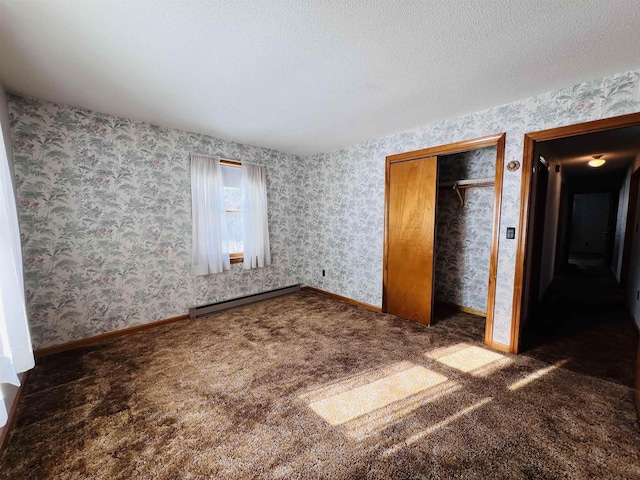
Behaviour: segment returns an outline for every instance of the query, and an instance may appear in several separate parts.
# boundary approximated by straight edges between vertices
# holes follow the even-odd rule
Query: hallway
[[[624,292],[618,285],[609,268],[583,265],[569,265],[565,271],[555,277],[547,293],[523,331],[523,354],[551,364],[559,361],[568,360],[562,367],[572,371],[596,377],[630,387],[634,386],[634,373],[638,342],[638,332],[625,306]]]

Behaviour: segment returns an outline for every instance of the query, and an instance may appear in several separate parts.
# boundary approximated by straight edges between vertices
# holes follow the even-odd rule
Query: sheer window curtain
[[[192,224],[193,232],[192,265],[192,273],[196,275],[205,275],[219,273],[230,269],[230,263],[227,233],[226,215],[222,177],[219,160],[199,155],[191,155]]]
[[[34,359],[26,312],[20,239],[16,205],[10,168],[4,142],[0,139],[0,384],[11,384],[19,386],[18,374],[26,371],[34,366]],[[0,427],[5,426],[7,419],[7,411],[4,398],[0,387]]]
[[[243,265],[244,269],[260,268],[271,264],[267,208],[266,168],[262,166],[242,163],[242,181],[241,185],[242,195],[243,226],[244,230],[243,239],[244,260]]]

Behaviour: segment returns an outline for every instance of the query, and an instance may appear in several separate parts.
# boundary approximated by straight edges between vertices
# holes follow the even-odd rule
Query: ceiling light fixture
[[[606,162],[603,158],[602,160],[602,155],[593,155],[592,157],[593,159],[588,162],[588,165],[595,168],[600,167],[606,163]]]

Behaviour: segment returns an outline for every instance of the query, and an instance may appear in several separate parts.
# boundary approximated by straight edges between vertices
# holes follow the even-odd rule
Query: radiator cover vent
[[[200,316],[232,308],[250,304],[277,297],[299,292],[301,288],[300,284],[294,285],[273,290],[250,295],[227,300],[207,305],[195,307],[189,309],[189,315],[190,319],[194,319]]]

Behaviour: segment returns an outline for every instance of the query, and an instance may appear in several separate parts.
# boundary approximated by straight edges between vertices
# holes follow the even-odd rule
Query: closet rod
[[[461,193],[461,189],[471,188],[478,187],[491,187],[495,185],[495,180],[490,177],[485,178],[481,178],[455,181],[443,182],[439,184],[439,188],[452,188],[457,194],[459,198],[461,207],[465,205],[464,197]]]
[[[440,188],[452,187],[459,188],[485,187],[494,186],[495,182],[494,177],[489,177],[485,178],[481,178],[473,179],[442,182],[439,185]]]

